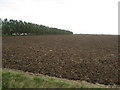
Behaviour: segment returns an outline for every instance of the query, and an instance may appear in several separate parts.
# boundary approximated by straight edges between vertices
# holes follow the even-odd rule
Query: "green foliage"
[[[33,86],[40,87],[42,85],[45,80],[42,78],[38,77],[34,77],[35,85]]]
[[[60,81],[54,81],[55,84],[59,87],[68,86],[68,84],[64,82]]]
[[[70,81],[69,82],[67,81],[62,81],[62,79],[58,79],[51,77],[45,77],[33,75],[28,75],[28,74],[15,71],[9,70],[11,71],[7,70],[2,70],[2,89],[9,88],[58,88],[58,90],[60,89],[61,90],[60,88],[72,88],[69,90],[77,90],[74,88],[91,88],[91,90],[109,90],[109,88],[105,88],[105,87],[101,89],[99,88],[92,88],[94,87],[89,85],[91,84],[88,84]],[[0,71],[1,73],[1,69]],[[1,85],[0,87],[1,89]]]
[[[22,74],[16,73],[18,74],[14,73],[8,72],[3,72],[2,75],[3,76],[2,81],[3,81],[2,84],[3,87],[1,88],[17,88],[22,87],[20,88],[24,87],[27,87],[29,83],[29,81],[27,77]],[[20,85],[21,83],[22,81],[22,85]]]
[[[72,85],[66,82],[65,82],[58,80],[55,79],[51,77],[45,78],[43,78],[39,76],[32,76],[32,77],[28,75],[22,73],[7,71],[3,71],[2,74],[3,78],[2,76],[2,87],[3,89],[8,88],[68,88],[72,87]],[[80,85],[74,85],[75,88],[77,88],[81,87]],[[87,88],[85,87],[83,87],[83,88]]]
[[[73,34],[73,32],[69,32],[71,31],[61,29],[48,27],[43,25],[34,24],[29,22],[25,22],[24,20],[24,22],[20,20],[18,21],[19,20],[15,20],[9,19],[11,20],[3,19],[5,20],[1,23],[3,23],[2,32],[3,30],[2,34],[5,35],[58,35],[69,34]]]

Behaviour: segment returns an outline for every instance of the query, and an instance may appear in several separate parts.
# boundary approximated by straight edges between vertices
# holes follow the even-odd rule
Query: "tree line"
[[[69,34],[73,34],[73,32],[66,30],[55,28],[50,27],[42,25],[40,25],[32,23],[19,20],[14,20],[12,19],[8,20],[7,18],[3,20],[2,23],[2,34],[5,35],[62,35],[66,34],[64,35]]]

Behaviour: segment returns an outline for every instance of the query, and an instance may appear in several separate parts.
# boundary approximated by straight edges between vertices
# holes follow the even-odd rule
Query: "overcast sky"
[[[21,20],[38,24],[40,24],[52,27],[69,30],[74,32],[75,33],[80,34],[78,33],[89,34],[118,34],[118,1],[120,0],[0,0],[0,18],[4,19],[5,18],[12,19]]]

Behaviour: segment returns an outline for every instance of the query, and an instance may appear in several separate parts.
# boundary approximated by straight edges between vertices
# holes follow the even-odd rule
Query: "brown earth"
[[[55,76],[55,77],[71,79],[76,80],[83,80],[94,83],[107,84],[119,84],[118,77],[118,36],[106,35],[60,35],[56,36],[53,35],[49,36],[21,36],[3,37],[3,49],[2,54],[3,52],[3,58],[2,60],[3,64],[3,68],[8,68],[26,71],[35,73],[39,73],[51,76]]]

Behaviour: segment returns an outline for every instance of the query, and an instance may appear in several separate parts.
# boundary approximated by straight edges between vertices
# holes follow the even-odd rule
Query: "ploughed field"
[[[53,76],[61,78],[65,78],[75,80],[82,80],[94,83],[109,84],[119,84],[118,77],[118,36],[106,35],[54,35],[48,36],[50,35],[46,36],[15,36],[3,37],[3,55],[2,60],[3,64],[3,68],[8,68],[21,70],[36,73],[40,73],[46,75]]]

